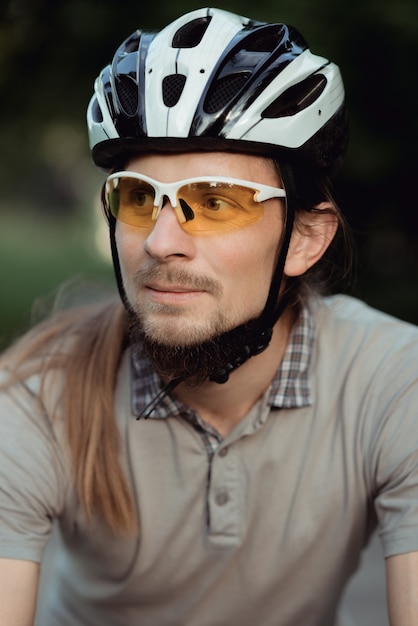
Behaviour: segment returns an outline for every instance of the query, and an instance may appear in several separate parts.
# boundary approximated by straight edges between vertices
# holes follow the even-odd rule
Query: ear
[[[313,208],[315,209],[311,212],[303,212],[299,217],[297,215],[291,238],[287,257],[284,270],[284,274],[289,277],[294,277],[302,275],[320,259],[328,248],[336,233],[338,226],[338,218],[334,206],[329,202],[323,202]]]

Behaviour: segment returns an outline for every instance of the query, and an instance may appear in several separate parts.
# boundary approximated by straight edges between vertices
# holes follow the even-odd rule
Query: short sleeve
[[[374,431],[371,435],[372,446],[370,459],[373,476],[375,496],[375,508],[378,520],[379,530],[385,557],[397,554],[418,550],[418,348],[404,351],[396,363],[392,360],[382,368],[382,378],[387,383],[380,387],[377,402],[381,416],[379,422],[375,423]]]
[[[38,398],[34,381],[16,384],[0,394],[0,557],[14,558],[37,561],[41,560],[44,547],[49,537],[53,519],[61,514],[64,506],[65,495],[68,490],[68,473],[63,462],[63,452],[57,436],[57,431]]]

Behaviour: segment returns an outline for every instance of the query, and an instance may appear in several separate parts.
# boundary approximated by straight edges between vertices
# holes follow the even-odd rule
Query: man
[[[88,114],[91,147],[95,164],[110,171],[102,192],[121,301],[64,312],[35,329],[5,355],[1,403],[0,584],[0,622],[12,626],[33,623],[39,566],[54,518],[58,527],[59,543],[41,625],[61,625],[336,626],[340,596],[374,528],[379,528],[386,560],[390,623],[399,626],[418,624],[418,430],[416,421],[418,336],[417,329],[371,310],[350,297],[320,297],[318,279],[333,272],[333,248],[342,246],[343,219],[331,195],[329,180],[342,156],[346,133],[343,87],[337,66],[311,53],[301,36],[289,26],[261,24],[217,9],[202,9],[181,17],[158,34],[136,32],[120,46],[112,63],[98,78]]]

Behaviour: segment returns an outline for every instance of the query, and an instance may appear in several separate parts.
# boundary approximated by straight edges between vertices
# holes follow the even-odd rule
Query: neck
[[[282,360],[288,341],[294,319],[292,311],[286,311],[275,325],[271,341],[267,349],[261,353],[251,358],[231,374],[227,382],[220,384],[208,381],[197,387],[190,387],[180,384],[173,393],[181,402],[196,410],[203,420],[215,427],[222,436],[226,436],[243,418],[257,401],[261,398],[270,385]]]

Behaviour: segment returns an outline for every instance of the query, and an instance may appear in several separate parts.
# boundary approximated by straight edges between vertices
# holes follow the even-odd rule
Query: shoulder
[[[61,420],[54,421],[46,405],[55,402],[59,391],[57,372],[54,372],[54,384],[51,379],[47,382],[47,403],[43,402],[40,392],[43,382],[38,374],[8,385],[0,394],[0,557],[19,558],[37,561],[41,558],[42,551],[50,531],[51,520],[62,513],[66,501],[72,494],[71,469]]]
[[[77,369],[81,365],[88,363],[94,350],[99,347],[104,352],[116,349],[120,351],[126,330],[126,314],[121,303],[112,299],[107,301],[84,305],[58,311],[42,322],[36,325],[11,346],[0,358],[0,391],[9,385],[9,381],[26,380],[38,374],[60,372],[73,362],[77,362]],[[36,385],[36,378],[32,382]]]
[[[313,298],[310,302],[310,307],[317,319],[322,320],[325,322],[335,321],[342,324],[347,323],[355,325],[359,324],[373,324],[377,323],[386,326],[395,326],[418,334],[418,328],[412,324],[403,321],[383,312],[371,307],[364,302],[351,296],[339,294],[334,296]]]
[[[373,414],[378,406],[393,406],[403,398],[403,403],[408,405],[408,415],[413,417],[409,405],[418,401],[418,328],[412,325],[375,310],[358,300],[344,295],[316,300],[312,303],[311,308],[315,322],[315,336],[311,366],[311,372],[316,388],[328,396],[333,393],[338,397],[344,397],[351,410],[355,405],[359,411],[370,410]]]
[[[321,343],[332,342],[333,347],[346,350],[350,353],[369,349],[373,346],[376,353],[384,352],[387,356],[404,351],[414,353],[418,350],[418,327],[372,308],[363,302],[349,296],[339,295],[326,298],[315,299],[309,304],[315,320],[317,338]]]

